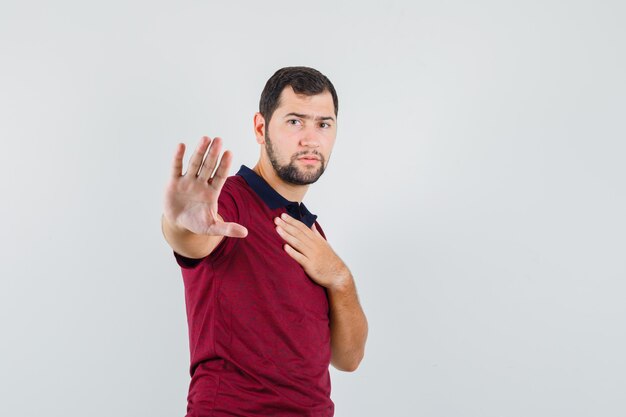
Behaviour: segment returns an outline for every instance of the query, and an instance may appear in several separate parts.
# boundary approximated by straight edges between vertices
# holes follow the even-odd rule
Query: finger
[[[237,223],[233,222],[224,222],[214,225],[212,231],[211,229],[211,234],[215,235],[231,237],[238,238],[244,238],[247,236],[248,232],[247,228]]]
[[[322,234],[320,233],[315,224],[316,223],[313,223],[311,228],[317,236],[323,238]]]
[[[209,151],[202,165],[198,174],[199,179],[205,182],[208,182],[215,168],[221,149],[221,139],[216,137],[211,142]]]
[[[234,223],[225,223],[226,229],[225,236],[233,237],[238,238],[244,238],[247,236],[248,232],[247,228],[243,226],[233,222]]]
[[[308,246],[306,241],[304,241],[298,236],[287,231],[283,226],[285,226],[283,222],[283,224],[276,226],[276,230],[279,235],[291,246],[301,253],[308,253],[309,246]]]
[[[186,174],[190,174],[194,176],[197,175],[203,160],[205,154],[210,142],[210,138],[204,136],[201,140],[193,155],[192,155],[190,160],[188,169]]]
[[[308,258],[304,255],[298,251],[296,250],[288,244],[285,244],[284,247],[285,251],[295,260],[302,266],[304,267],[307,262],[308,262]]]
[[[222,187],[226,180],[228,176],[228,174],[232,160],[232,153],[227,150],[223,154],[216,171],[214,176],[210,179],[210,183],[212,187],[219,191]]]
[[[301,221],[284,212],[280,215],[280,219],[293,226],[303,231],[310,231],[310,229]]]
[[[175,178],[182,176],[183,160],[185,149],[185,144],[179,143],[176,150],[172,165],[172,176]]]
[[[286,232],[297,237],[301,240],[311,240],[311,236],[314,232],[305,225],[300,221],[295,219],[287,214],[288,213],[284,213],[274,222],[278,225],[282,226]]]

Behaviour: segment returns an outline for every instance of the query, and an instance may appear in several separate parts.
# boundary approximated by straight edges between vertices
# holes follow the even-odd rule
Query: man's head
[[[254,119],[257,142],[263,145],[261,157],[269,162],[278,176],[284,181],[292,184],[303,185],[314,183],[320,177],[326,168],[335,139],[338,108],[338,99],[334,87],[328,78],[316,70],[308,67],[287,67],[279,70],[268,80],[261,96],[259,110]]]

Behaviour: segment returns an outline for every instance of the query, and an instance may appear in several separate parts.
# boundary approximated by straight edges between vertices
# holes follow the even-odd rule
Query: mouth
[[[307,166],[317,165],[320,161],[320,159],[319,158],[311,157],[302,157],[297,159]]]
[[[302,156],[298,158],[299,160],[310,161],[320,161],[320,158],[316,156],[312,155],[305,155],[307,156]]]

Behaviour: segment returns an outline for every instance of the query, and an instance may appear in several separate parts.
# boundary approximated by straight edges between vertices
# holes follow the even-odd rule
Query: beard
[[[285,165],[281,165],[278,161],[276,153],[268,133],[267,128],[265,134],[266,139],[265,148],[270,161],[279,178],[288,183],[299,185],[307,185],[316,182],[324,172],[326,163],[323,155],[316,151],[302,151],[292,156],[290,162]],[[313,168],[307,169],[303,172],[296,166],[298,157],[313,154],[320,158],[320,166],[316,169]]]

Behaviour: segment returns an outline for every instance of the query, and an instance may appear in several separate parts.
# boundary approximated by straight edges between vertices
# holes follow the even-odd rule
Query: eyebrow
[[[298,117],[304,119],[305,119],[309,120],[313,118],[309,115],[292,112],[287,114],[283,117],[286,118],[292,116]],[[331,116],[319,116],[321,117],[316,117],[315,120],[322,121],[326,120],[330,120],[335,121],[335,119]]]

